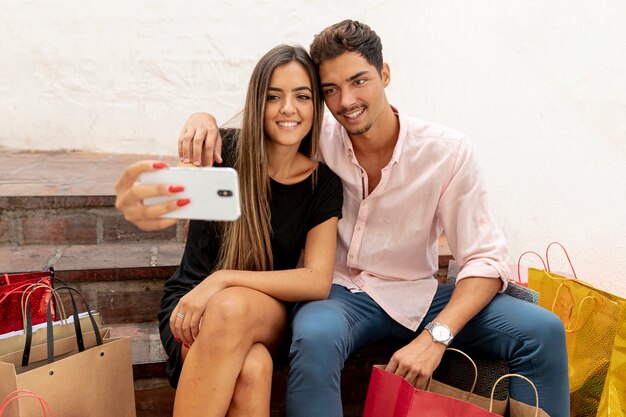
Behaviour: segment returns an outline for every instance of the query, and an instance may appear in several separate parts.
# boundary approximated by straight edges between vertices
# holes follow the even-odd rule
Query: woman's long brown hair
[[[311,82],[314,110],[314,118],[312,128],[300,145],[299,151],[313,159],[317,159],[317,150],[323,115],[323,101],[321,96],[317,71],[306,50],[300,46],[279,45],[268,52],[260,59],[254,69],[249,83],[243,115],[242,129],[236,147],[236,159],[235,166],[239,174],[241,205],[241,216],[237,221],[225,224],[216,269],[226,269],[264,271],[273,270],[273,259],[271,243],[270,202],[270,178],[268,173],[264,126],[265,105],[271,76],[276,68],[294,61],[300,63],[307,73]]]

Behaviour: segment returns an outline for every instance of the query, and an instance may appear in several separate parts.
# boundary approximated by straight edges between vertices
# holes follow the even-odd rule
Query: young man
[[[341,416],[340,371],[349,355],[360,347],[386,339],[400,340],[407,344],[392,356],[386,368],[417,385],[423,385],[438,365],[447,346],[458,347],[471,354],[478,353],[508,360],[511,372],[528,376],[538,388],[541,407],[552,417],[569,416],[569,394],[564,329],[557,316],[534,305],[500,294],[509,278],[506,263],[508,252],[502,233],[489,216],[485,190],[474,153],[461,133],[404,115],[389,104],[384,90],[390,81],[390,67],[383,62],[381,39],[365,24],[347,20],[328,27],[315,37],[310,52],[318,67],[326,104],[332,116],[326,115],[320,147],[322,160],[341,177],[344,188],[343,219],[339,222],[334,284],[328,300],[302,303],[294,310],[292,344],[290,350],[291,370],[286,402],[288,417],[321,416]],[[191,117],[179,139],[179,150],[184,160],[209,163],[220,156],[217,126],[211,115],[198,114]],[[444,231],[453,255],[462,268],[455,286],[438,286],[432,274],[438,269],[437,238]],[[510,380],[510,397],[534,405],[534,393],[524,381]]]

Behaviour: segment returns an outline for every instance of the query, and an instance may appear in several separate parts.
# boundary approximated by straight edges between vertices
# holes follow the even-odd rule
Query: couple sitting
[[[539,389],[540,407],[553,417],[569,416],[569,396],[564,329],[558,318],[544,309],[502,294],[508,278],[507,249],[504,238],[488,211],[486,193],[473,150],[460,133],[407,116],[389,104],[384,88],[390,83],[390,67],[383,62],[381,40],[366,24],[347,20],[326,28],[314,38],[309,55],[302,47],[278,46],[262,56],[251,75],[239,138],[220,138],[214,118],[207,114],[192,114],[180,135],[179,152],[183,162],[236,167],[240,177],[242,217],[233,223],[191,221],[184,256],[178,269],[166,283],[159,316],[162,342],[169,356],[168,373],[176,392],[174,416],[268,416],[272,371],[272,356],[288,333],[290,370],[286,401],[287,416],[341,416],[340,371],[349,355],[365,345],[392,339],[406,344],[390,358],[386,369],[419,386],[424,384],[438,365],[447,346],[508,361],[511,371],[531,378]],[[148,231],[170,226],[176,221],[158,217],[187,202],[181,199],[154,206],[143,206],[143,198],[175,194],[181,189],[174,184],[155,186],[136,184],[139,173],[163,168],[163,164],[145,160],[128,167],[117,184],[117,206],[131,222]],[[432,274],[438,270],[437,238],[444,230],[456,262],[463,267],[454,286],[438,285]],[[534,405],[534,392],[522,381],[510,381],[510,397]],[[323,116],[323,101],[332,115]]]

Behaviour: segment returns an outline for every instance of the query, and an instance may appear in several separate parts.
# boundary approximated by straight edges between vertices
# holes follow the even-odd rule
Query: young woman
[[[326,298],[331,287],[336,241],[336,223],[341,216],[342,196],[341,182],[326,166],[315,161],[322,116],[322,101],[316,69],[304,48],[281,45],[271,50],[260,59],[252,74],[247,93],[241,132],[236,139],[224,138],[222,166],[234,166],[239,172],[242,215],[238,221],[230,223],[191,221],[183,259],[175,274],[167,281],[159,315],[161,339],[169,356],[168,371],[172,385],[177,387],[173,416],[268,416],[272,373],[272,359],[270,353],[280,342],[288,323],[289,303]],[[153,161],[143,161],[128,167],[118,182],[116,205],[131,222],[146,230],[161,229],[174,221],[157,217],[187,202],[183,200],[148,207],[141,204],[144,198],[157,195],[174,195],[181,188],[174,185],[147,186],[134,183],[140,173],[164,167]]]

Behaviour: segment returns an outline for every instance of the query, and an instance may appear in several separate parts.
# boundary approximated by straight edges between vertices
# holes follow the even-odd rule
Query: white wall
[[[190,112],[209,109],[224,123],[240,109],[248,76],[259,55],[278,43],[310,44],[313,34],[330,24],[349,16],[369,23],[383,38],[385,57],[392,67],[391,101],[403,111],[467,132],[477,148],[491,194],[493,209],[507,236],[514,258],[527,249],[543,250],[548,242],[558,239],[568,247],[579,275],[607,290],[626,296],[626,29],[626,3],[619,0],[590,1],[438,0],[284,1],[266,0],[164,2],[156,0],[85,2],[64,0],[19,2],[0,0],[0,145],[28,149],[84,149],[96,151],[174,153],[179,130]],[[566,270],[562,255],[555,254],[555,269]]]

